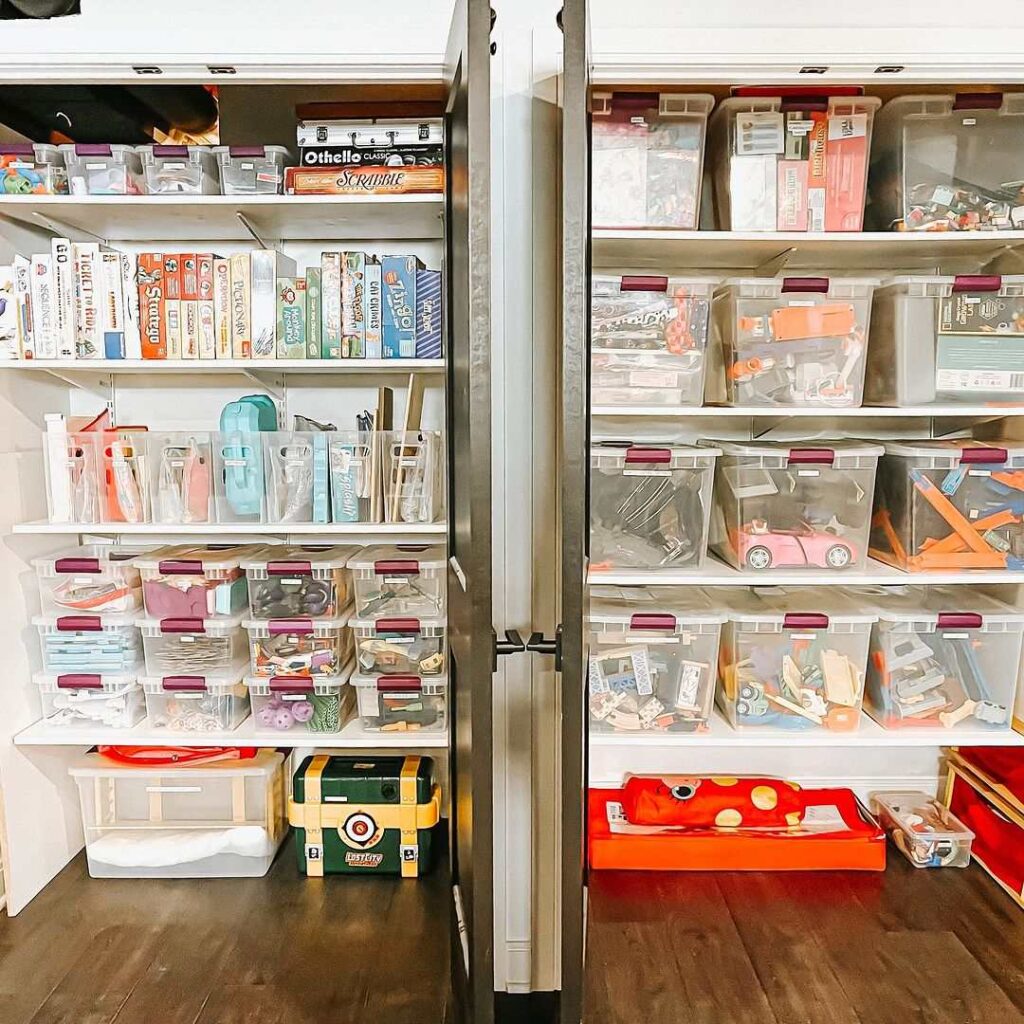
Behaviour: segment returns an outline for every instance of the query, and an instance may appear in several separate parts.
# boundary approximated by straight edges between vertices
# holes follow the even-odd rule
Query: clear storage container
[[[872,793],[870,800],[871,809],[896,846],[916,868],[968,867],[975,833],[965,827],[961,821],[937,800],[920,791]]]
[[[32,620],[40,635],[43,670],[49,673],[66,674],[107,674],[111,675],[134,674],[142,657],[142,646],[132,613],[108,613],[101,615],[36,616]]]
[[[154,676],[178,675],[197,675],[222,678],[230,677],[235,672],[235,666],[246,659],[247,649],[245,633],[241,626],[241,616],[227,618],[144,618],[138,622],[143,639],[147,675]]]
[[[327,434],[331,497],[332,522],[367,523],[375,521],[372,503],[375,476],[374,467],[375,434],[368,431],[338,431]]]
[[[1015,441],[951,439],[901,443],[887,441],[879,468],[871,535],[871,556],[903,570],[915,572],[979,569],[1024,569],[1024,446]]]
[[[444,548],[440,546],[409,545],[367,547],[349,560],[348,566],[352,572],[355,591],[355,615],[361,619],[384,617],[417,617],[426,619],[444,616],[446,606],[446,574],[447,562]]]
[[[873,599],[877,622],[872,631],[866,705],[870,714],[885,728],[932,726],[950,729],[965,728],[1010,729],[1024,634],[1024,614],[997,600],[965,588],[928,588],[899,593],[888,592]]]
[[[591,328],[591,392],[593,405],[699,407],[704,398],[705,352],[707,346],[711,293],[720,278],[690,278],[639,274],[618,276],[594,274],[592,286]]]
[[[346,568],[349,560],[360,548],[351,546],[294,545],[290,546],[265,546],[241,561],[247,577],[249,607],[253,618],[333,618],[349,606],[353,595],[350,572]]]
[[[684,595],[656,589],[592,588],[587,625],[589,633],[588,679],[590,727],[596,731],[656,736],[666,732],[704,732],[708,727],[715,695],[720,635],[725,616],[710,610],[713,602],[707,593],[696,589]]]
[[[903,96],[888,101],[878,114],[869,181],[868,229],[874,230],[1006,230],[1024,227],[1022,192],[1024,185],[1024,93],[985,93]]]
[[[328,432],[287,432],[264,432],[262,436],[264,444],[268,522],[276,523],[327,523],[329,503]]]
[[[153,522],[175,524],[210,523],[214,521],[213,482],[213,446],[210,432],[149,432],[148,437],[148,454]]]
[[[344,616],[331,619],[270,619],[245,621],[244,626],[248,634],[249,655],[252,674],[258,676],[337,676],[352,659],[352,636]]]
[[[266,874],[287,831],[285,812],[286,777],[283,769],[284,755],[272,750],[260,750],[252,760],[157,766],[121,765],[98,754],[88,754],[68,771],[78,784],[89,872],[92,877],[186,878],[209,877],[257,877]]]
[[[40,587],[41,609],[44,614],[88,613],[96,614],[129,612],[142,606],[141,580],[132,560],[138,556],[138,551],[106,545],[91,545],[32,560]]]
[[[247,680],[256,732],[269,734],[282,733],[334,734],[340,732],[351,719],[354,711],[354,690],[347,684],[353,667],[347,664],[339,675],[330,676],[292,675],[250,676]]]
[[[70,194],[77,195],[141,194],[144,187],[141,162],[135,146],[116,144],[76,143],[61,145],[59,149],[65,160]]]
[[[358,712],[364,729],[383,732],[438,732],[446,729],[448,676],[421,677],[414,675],[395,675],[373,676],[354,674],[351,678],[351,685],[355,688]]]
[[[220,192],[217,158],[212,148],[192,145],[152,145],[140,146],[138,151],[142,162],[146,191],[150,195],[213,194]]]
[[[107,430],[96,433],[99,454],[101,523],[145,523],[150,521],[149,480],[147,457],[148,432],[135,430]]]
[[[366,675],[379,675],[408,674],[424,676],[440,675],[446,671],[447,661],[446,626],[443,619],[394,618],[377,618],[373,619],[354,619],[349,622],[353,632],[357,667],[360,673]]]
[[[786,277],[782,278],[730,278],[715,296],[713,306],[714,335],[723,369],[715,382],[719,389],[713,397],[730,405],[856,407],[862,404],[872,296],[877,279],[864,278]]]
[[[1024,394],[1024,276],[962,275],[954,276],[903,276],[894,278],[875,291],[872,309],[872,342],[868,351],[867,400],[872,404],[906,406],[935,402],[1022,403]]]
[[[735,568],[769,575],[772,570],[809,569],[841,570],[865,567],[876,469],[882,446],[847,442],[823,442],[820,447],[791,448],[788,444],[713,442],[723,453],[716,466],[715,509],[710,534],[711,549]]]
[[[0,173],[2,180],[0,191],[5,195],[50,194],[66,194],[68,190],[67,176],[63,156],[56,146],[46,144],[5,142],[0,144]]]
[[[247,607],[246,577],[242,562],[260,549],[256,546],[186,546],[164,546],[135,559],[135,565],[140,570],[146,611],[150,618],[222,619],[236,616]]]
[[[609,445],[591,448],[591,522],[590,545],[591,568],[598,571],[606,569],[644,569],[699,570],[704,563],[707,543],[714,464],[720,452],[712,447]]]
[[[706,123],[715,99],[709,94],[641,93],[595,93],[592,98],[592,221],[596,228],[668,228],[691,230],[698,226]]]
[[[874,97],[817,95],[732,97],[721,102],[711,120],[709,135],[709,157],[714,188],[716,227],[721,230],[746,231],[848,232],[862,230],[873,120],[881,101]]]
[[[382,434],[384,485],[384,523],[434,523],[444,513],[444,463],[445,455],[441,431],[419,431],[413,432],[389,431]]]
[[[101,493],[101,450],[97,433],[91,432],[44,432],[43,446],[49,522],[56,523],[92,525],[101,522],[105,508]]]
[[[33,679],[39,690],[42,707],[42,720],[48,726],[62,726],[73,727],[98,726],[117,729],[128,729],[140,723],[145,715],[145,703],[142,690],[133,674],[51,673],[37,673]]]
[[[165,729],[170,733],[204,733],[229,731],[235,729],[249,715],[249,701],[244,679],[247,664],[243,661],[235,666],[230,674],[222,677],[208,677],[204,675],[186,675],[144,676],[139,680],[144,692],[149,728]]]
[[[728,621],[723,629],[720,654],[721,683],[717,700],[727,720],[737,729],[771,726],[795,730],[822,729],[849,731],[859,728],[873,614],[829,591],[800,588],[791,592],[731,593],[729,597]]]
[[[277,194],[281,193],[285,167],[291,164],[289,152],[284,146],[216,146],[213,150],[219,165],[221,190],[224,195]]]
[[[217,523],[267,523],[267,503],[264,473],[264,431],[235,431],[213,434],[214,498]]]

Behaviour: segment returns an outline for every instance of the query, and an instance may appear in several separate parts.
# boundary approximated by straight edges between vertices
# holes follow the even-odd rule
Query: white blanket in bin
[[[89,857],[97,861],[118,867],[158,868],[197,862],[222,854],[232,854],[259,859],[273,854],[275,848],[264,827],[253,825],[213,829],[178,830],[148,829],[111,831],[87,845]]]

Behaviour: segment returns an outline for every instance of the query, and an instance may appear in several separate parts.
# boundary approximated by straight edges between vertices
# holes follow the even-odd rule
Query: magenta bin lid
[[[422,690],[422,681],[419,676],[411,675],[396,675],[379,676],[376,681],[376,685],[379,692],[388,691],[416,692]]]
[[[161,634],[205,633],[205,625],[203,619],[195,618],[168,618],[161,620],[160,625]]]
[[[0,146],[0,155],[7,155],[35,157],[35,151],[32,143],[2,143]]]
[[[77,156],[112,156],[112,151],[110,144],[92,143],[85,144],[77,143],[74,148]]]
[[[312,692],[314,688],[314,682],[312,676],[284,676],[276,675],[269,678],[269,687],[272,692]]]
[[[998,275],[955,275],[952,291],[956,293],[965,292],[991,292],[998,291],[1002,285],[1002,277]]]
[[[807,464],[832,465],[835,457],[835,450],[826,448],[795,448],[790,450],[788,458],[789,464]]]
[[[783,628],[790,629],[827,629],[829,625],[829,617],[823,613],[785,613],[783,621]]]
[[[64,616],[56,618],[56,629],[61,632],[92,631],[98,632],[102,630],[102,619],[98,616]]]
[[[266,153],[265,147],[261,145],[249,145],[245,146],[228,146],[229,155],[233,158],[250,157],[265,157]]]
[[[206,690],[206,678],[203,676],[196,676],[179,675],[162,677],[162,688],[167,691],[190,691],[194,692]]]
[[[374,571],[376,575],[418,575],[420,571],[418,561],[409,559],[398,560],[394,559],[390,560],[379,560],[374,563]]]
[[[68,674],[57,676],[57,686],[61,689],[93,689],[100,688],[102,684],[101,676],[98,674]]]
[[[787,277],[783,279],[781,293],[801,292],[827,293],[830,286],[829,278],[823,277]]]
[[[674,630],[676,626],[676,616],[666,613],[659,614],[649,613],[635,613],[630,618],[630,630]]]
[[[827,95],[807,94],[786,96],[780,106],[782,112],[812,110],[828,110],[829,99]]]
[[[671,462],[672,454],[670,448],[661,448],[632,446],[625,452],[625,463],[630,464],[638,463],[647,464],[663,464]]]
[[[152,145],[152,151],[155,156],[170,157],[187,157],[189,153],[188,145],[158,144]]]
[[[59,574],[75,574],[79,573],[96,574],[101,572],[99,559],[84,557],[69,557],[57,559],[54,564],[54,571]]]
[[[204,575],[203,563],[199,560],[185,559],[169,559],[167,560],[161,560],[158,564],[158,569],[160,573],[174,575]]]
[[[999,109],[1004,101],[1002,92],[968,93],[955,93],[953,108],[955,110]]]
[[[938,614],[936,624],[938,628],[957,628],[976,629],[983,627],[983,616],[977,613],[961,612],[944,612]]]
[[[275,576],[292,576],[301,575],[308,576],[312,575],[312,564],[308,561],[275,561],[273,562],[268,562],[266,568],[268,575]]]
[[[655,275],[649,276],[631,275],[622,277],[620,281],[620,292],[667,292],[668,284],[668,277]]]
[[[270,635],[287,635],[291,634],[302,635],[311,635],[315,632],[312,619],[305,619],[270,619],[268,626]]]
[[[377,620],[374,624],[376,634],[387,633],[406,635],[415,635],[421,632],[420,620],[414,618],[386,618]]]
[[[976,464],[1004,464],[1008,458],[1008,453],[1006,449],[993,447],[970,447],[962,449],[960,459],[961,463]]]

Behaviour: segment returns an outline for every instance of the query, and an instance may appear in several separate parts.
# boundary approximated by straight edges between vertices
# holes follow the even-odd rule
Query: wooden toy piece
[[[984,540],[974,526],[942,493],[938,487],[919,470],[911,468],[910,475],[916,488],[935,510],[963,540],[966,545],[971,551],[988,554],[993,553],[991,548]]]
[[[821,652],[821,668],[824,678],[824,686],[826,698],[830,703],[848,707],[856,707],[860,698],[860,675],[854,666],[846,656],[834,650],[829,649]]]
[[[793,658],[788,654],[783,656],[782,665],[782,681],[785,690],[790,697],[796,698],[799,694],[802,683],[802,674]]]
[[[791,701],[783,697],[772,694],[766,694],[768,700],[793,713],[803,717],[819,725],[823,725],[823,720],[822,716]]]
[[[937,717],[944,728],[952,728],[964,720],[973,716],[977,706],[977,702],[969,699],[953,711],[945,712],[941,712]]]
[[[900,565],[907,563],[907,553],[899,537],[892,524],[890,513],[885,509],[880,509],[873,518],[872,526],[882,531],[891,548],[891,555],[878,549],[871,548],[868,554],[877,559],[883,561],[893,560]]]

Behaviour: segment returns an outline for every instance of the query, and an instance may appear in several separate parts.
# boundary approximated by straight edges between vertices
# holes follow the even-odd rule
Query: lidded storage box
[[[212,148],[192,145],[152,145],[139,147],[147,193],[152,195],[213,194],[220,192],[217,161]]]
[[[896,846],[913,865],[920,868],[945,867],[965,867],[969,865],[974,834],[954,815],[938,801],[919,791],[872,793],[870,803],[871,809]]]
[[[233,731],[249,714],[248,694],[244,682],[246,664],[242,662],[235,666],[231,674],[222,676],[186,675],[144,676],[140,680],[144,693],[149,727],[156,729],[164,728],[171,733],[199,733]]]
[[[352,659],[352,635],[346,624],[347,616],[329,619],[302,618],[250,620],[243,623],[248,636],[251,671],[256,676],[337,676]]]
[[[37,673],[33,679],[39,689],[42,708],[42,721],[48,726],[62,726],[71,727],[98,726],[117,729],[128,729],[142,721],[146,711],[143,693],[134,674],[48,673]]]
[[[220,171],[221,192],[226,195],[239,194],[279,194],[282,190],[285,167],[291,163],[289,152],[284,146],[218,146],[213,149]]]
[[[352,572],[355,591],[355,614],[358,618],[399,617],[417,617],[426,619],[443,616],[446,608],[446,559],[443,547],[420,545],[380,545],[365,548],[350,559],[348,565]]]
[[[37,616],[32,619],[40,634],[43,668],[45,672],[63,674],[133,674],[142,658],[142,647],[134,616],[130,613],[107,613],[100,615]]]
[[[59,149],[65,160],[70,194],[77,195],[140,194],[143,190],[142,166],[136,147],[119,144],[75,143],[61,145]]]
[[[447,710],[448,677],[444,675],[425,676],[396,674],[374,676],[355,673],[351,678],[351,685],[355,688],[358,712],[364,729],[371,731],[392,732],[441,732],[447,727]]]
[[[445,673],[447,661],[446,626],[444,620],[436,619],[421,620],[414,618],[379,618],[375,619],[354,619],[349,622],[354,636],[356,660],[359,673],[373,675],[413,674],[427,676]]]
[[[227,618],[143,618],[138,623],[143,639],[147,674],[153,676],[175,675],[227,677],[234,675],[237,665],[247,657],[245,633],[241,626],[241,615]]]
[[[92,545],[33,560],[39,582],[42,611],[46,614],[91,613],[118,613],[131,611],[142,606],[141,575],[132,563],[139,551],[104,545]]]
[[[159,548],[136,559],[135,564],[140,571],[147,615],[156,619],[175,618],[212,619],[236,617],[246,606],[246,579],[241,560],[254,555],[256,546],[215,546],[170,546]]]
[[[68,193],[68,186],[64,158],[56,146],[34,143],[2,142],[0,146],[0,189],[5,195],[54,194]]]
[[[333,618],[349,606],[353,593],[350,574],[346,567],[349,560],[359,549],[351,546],[296,545],[283,547],[276,545],[261,548],[241,561],[248,581],[249,607],[253,618]]]
[[[249,676],[247,680],[255,728],[260,733],[307,733],[314,734],[337,733],[347,724],[353,714],[354,694],[348,683],[352,665],[346,665],[338,676],[316,675],[297,675]]]

